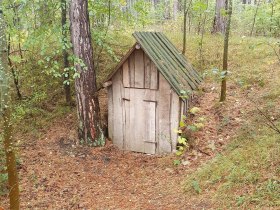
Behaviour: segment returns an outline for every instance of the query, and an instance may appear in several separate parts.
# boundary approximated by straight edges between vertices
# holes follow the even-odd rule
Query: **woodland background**
[[[226,3],[221,0],[165,0],[127,0],[89,0],[89,12],[94,58],[98,88],[102,88],[102,83],[122,56],[134,44],[133,31],[160,31],[166,34],[179,49],[183,50],[184,16],[186,21],[186,38],[185,53],[188,59],[201,74],[205,82],[199,94],[198,104],[208,122],[202,132],[194,135],[194,146],[209,150],[210,156],[194,164],[188,171],[184,165],[175,166],[172,161],[177,158],[169,155],[163,167],[157,159],[148,160],[147,169],[156,162],[159,171],[177,177],[174,184],[180,187],[183,180],[184,193],[177,196],[188,196],[195,205],[201,200],[205,201],[209,208],[219,207],[224,208],[278,208],[280,204],[279,189],[280,163],[279,157],[280,153],[279,134],[264,125],[271,123],[279,127],[280,118],[279,104],[280,88],[280,0],[263,1],[234,0],[229,47],[229,85],[228,89],[229,97],[226,103],[222,106],[218,103],[219,89],[222,73],[223,33],[215,31],[214,22],[216,6]],[[24,166],[28,164],[28,146],[42,144],[43,140],[56,125],[64,122],[75,128],[75,97],[73,82],[77,75],[73,64],[80,62],[73,56],[69,30],[70,23],[68,15],[68,0],[11,0],[3,0],[3,8],[5,17],[10,70],[12,77],[12,99],[13,105],[12,120],[15,132],[14,137],[17,142],[17,161],[21,179],[26,181],[23,177],[33,175],[23,171]],[[7,177],[3,147],[0,143],[0,194],[1,202],[7,198]],[[75,139],[75,130],[61,130],[61,136],[66,135],[68,139]],[[186,159],[191,162],[194,157],[200,159],[194,151],[188,151]],[[221,8],[220,12],[222,17],[226,17],[226,9]],[[106,125],[106,109],[103,109],[103,120]],[[32,187],[36,188],[36,176],[34,174]],[[101,100],[101,108],[106,107],[106,103]],[[33,200],[34,207],[41,206]],[[24,207],[28,207],[27,201],[23,201]],[[67,19],[62,19],[64,11]],[[1,134],[0,141],[4,140]],[[3,205],[8,203],[3,201]]]

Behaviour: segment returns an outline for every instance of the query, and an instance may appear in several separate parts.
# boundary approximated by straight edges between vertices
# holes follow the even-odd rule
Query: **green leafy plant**
[[[236,199],[237,203],[236,201],[237,206],[241,206],[245,201],[246,197],[244,196],[238,196]]]
[[[204,127],[204,124],[205,120],[203,117],[199,117],[198,119],[191,123],[188,122],[187,117],[188,116],[183,115],[179,124],[179,129],[174,129],[174,132],[178,133],[177,146],[177,148],[176,155],[181,157],[182,156],[183,156],[189,147],[187,135],[185,134],[187,131],[194,132],[198,131]],[[189,114],[194,116],[198,114],[200,111],[201,110],[197,107],[194,107],[189,110]]]
[[[197,180],[193,180],[192,182],[192,186],[196,193],[199,194],[203,191],[201,189],[199,183]]]
[[[173,161],[173,163],[176,167],[177,166],[181,164],[181,160],[176,159],[176,160]]]

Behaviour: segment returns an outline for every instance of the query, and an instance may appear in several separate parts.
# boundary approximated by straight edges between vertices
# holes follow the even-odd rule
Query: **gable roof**
[[[185,56],[179,52],[176,48],[163,33],[157,32],[135,32],[133,35],[144,51],[149,57],[157,67],[157,68],[164,77],[170,84],[174,90],[179,96],[181,95],[180,90],[195,90],[198,86],[202,80],[198,73],[187,60]],[[135,44],[123,58],[114,71],[109,76],[107,80],[109,80],[125,61],[135,49]]]

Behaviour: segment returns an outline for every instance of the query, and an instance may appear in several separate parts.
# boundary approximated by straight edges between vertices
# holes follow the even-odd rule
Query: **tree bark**
[[[227,9],[227,4],[228,0],[216,0],[216,6],[214,19],[213,23],[212,34],[215,33],[220,33],[224,34],[226,29],[226,17],[227,16],[223,15],[223,11],[226,11]]]
[[[71,105],[72,102],[71,97],[70,80],[69,82],[70,74],[70,73],[68,69],[69,67],[68,53],[66,47],[64,47],[63,52],[64,74],[63,72],[63,75],[64,81],[69,81],[64,83],[65,97],[66,103],[67,105]],[[64,46],[64,44],[68,38],[67,35],[67,5],[66,0],[61,0],[61,16],[62,34],[62,42]]]
[[[187,29],[187,17],[192,1],[193,0],[190,0],[188,7],[188,8],[186,7],[187,3],[187,0],[184,0],[184,7],[183,9],[184,15],[183,19],[184,17],[183,26],[183,45],[182,54],[185,54],[186,48],[186,35],[187,31],[186,33]]]
[[[9,197],[10,201],[10,209],[15,210],[19,210],[19,185],[16,164],[15,148],[15,144],[12,138],[12,134],[13,130],[11,119],[11,104],[9,92],[10,88],[9,87],[9,77],[8,62],[7,47],[5,29],[5,25],[2,8],[2,0],[0,0],[0,60],[0,118],[3,118],[3,139],[4,147],[6,158],[6,162],[8,174]]]
[[[228,54],[229,42],[230,28],[232,12],[232,0],[229,0],[228,4],[227,19],[228,19],[227,24],[224,41],[224,45],[223,62],[223,74],[221,86],[221,91],[220,102],[222,102],[226,100],[226,83],[227,79],[228,63]]]
[[[176,20],[177,19],[178,7],[178,0],[174,0],[173,3],[173,19]]]
[[[101,146],[105,144],[104,136],[102,130],[101,130],[100,113],[98,98],[97,94],[96,77],[94,68],[93,57],[93,50],[91,42],[91,38],[89,18],[88,11],[88,0],[72,0],[70,8],[71,40],[73,45],[74,55],[82,61],[75,64],[76,70],[79,75],[75,79],[75,85],[77,105],[78,117],[79,122],[78,131],[79,138],[81,143],[85,143],[92,146]]]
[[[271,4],[271,10],[270,23],[270,27],[269,31],[272,32],[273,19],[274,11],[274,1],[272,1]]]
[[[8,46],[7,50],[8,56],[8,63],[11,70],[11,71],[13,78],[14,84],[15,86],[18,99],[20,100],[22,99],[22,95],[20,91],[18,76],[14,67],[11,58],[10,60],[11,44],[10,35],[9,33],[8,40]]]
[[[202,68],[203,63],[204,65],[203,50],[203,44],[205,29],[205,27],[207,15],[206,11],[208,8],[209,4],[208,0],[206,0],[206,4],[207,6],[205,11],[204,9],[203,14],[204,12],[203,17],[202,24],[201,37],[199,45],[200,62],[200,68]]]
[[[259,0],[256,6],[256,8],[253,19],[252,27],[250,32],[250,36],[254,35],[253,34],[254,29],[257,15],[258,13],[259,7],[261,0]]]

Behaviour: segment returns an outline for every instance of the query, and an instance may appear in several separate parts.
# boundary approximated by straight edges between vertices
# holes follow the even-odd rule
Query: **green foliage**
[[[179,130],[175,129],[173,131],[179,134],[177,141],[178,146],[177,147],[176,155],[179,156],[183,156],[185,153],[189,146],[187,137],[184,132],[191,131],[191,132],[195,132],[202,129],[204,126],[205,119],[202,117],[200,117],[192,123],[188,123],[188,119],[187,117],[183,115],[179,123]],[[193,115],[197,115],[199,113],[200,109],[198,107],[194,107],[189,110],[189,113]]]
[[[72,56],[69,32],[69,23],[62,28],[67,31],[68,39],[61,39],[60,1],[50,0],[51,1],[4,0],[5,6],[5,16],[8,28],[7,32],[10,36],[12,53],[10,57],[16,71],[24,97],[23,101],[14,101],[15,106],[13,116],[17,133],[33,135],[38,139],[42,128],[46,129],[54,120],[63,118],[66,114],[73,113],[74,109],[65,107],[61,99],[63,94],[63,84],[71,84],[79,75],[75,70],[74,65],[79,64],[85,67],[80,60]],[[279,155],[279,144],[276,137],[261,127],[261,133],[252,132],[248,134],[240,132],[236,140],[228,146],[226,153],[218,156],[206,166],[188,178],[186,184],[187,191],[202,194],[209,189],[214,191],[218,201],[223,202],[224,206],[234,205],[246,208],[251,203],[257,206],[274,206],[279,205],[279,183],[275,177],[279,177],[280,168],[275,166]],[[128,1],[118,0],[107,1],[99,0],[95,1],[89,0],[89,12],[93,42],[95,66],[97,70],[97,78],[99,85],[106,78],[118,61],[132,45],[134,41],[131,35],[135,30],[155,30],[164,31],[180,50],[182,41],[182,10],[176,18],[172,16],[172,1],[160,1],[154,6],[149,2],[141,0],[130,6]],[[250,33],[253,17],[256,10],[256,5],[242,5],[240,1],[236,1],[233,14],[233,29],[229,52],[231,56],[229,60],[230,74],[230,80],[241,88],[248,90],[261,87],[268,90],[262,96],[265,101],[277,100],[280,96],[279,89],[279,81],[275,81],[272,85],[267,85],[270,80],[275,78],[273,74],[278,69],[279,53],[279,40],[272,37],[279,37],[280,25],[280,0],[275,0],[260,5],[253,34],[266,37],[245,37]],[[190,22],[187,28],[191,29],[187,37],[187,57],[202,74],[215,85],[214,81],[220,81],[225,75],[221,69],[222,45],[223,36],[210,34],[212,27],[215,8],[215,1],[210,1],[207,8],[205,0],[194,0],[189,12]],[[188,114],[195,115],[196,120],[190,124],[184,116],[177,131],[181,135],[178,139],[179,146],[177,152],[178,160],[174,160],[174,165],[183,164],[181,158],[188,148],[189,140],[185,132],[195,132],[203,128],[205,121],[204,117],[199,117],[199,112],[194,109]],[[207,13],[203,46],[204,61],[201,66],[198,48],[202,45],[199,36],[194,34],[201,34],[202,22],[202,16]],[[6,174],[2,173],[4,162],[3,151],[0,146],[0,193],[5,192]],[[62,50],[68,50],[71,67],[63,69]],[[237,191],[247,187],[251,189],[252,194],[246,195]],[[190,94],[186,91],[181,91],[181,99],[188,99]],[[100,137],[96,145],[105,145],[104,137]],[[223,118],[221,127],[227,125],[229,119]],[[69,73],[69,80],[64,81],[60,78]],[[19,52],[19,43],[22,50],[22,58]],[[22,136],[21,141],[29,141]],[[272,4],[275,11],[272,15]],[[14,10],[13,5],[19,5]],[[232,90],[233,97],[236,90]],[[274,104],[272,109],[278,106]],[[250,130],[247,126],[244,130]]]
[[[198,181],[197,180],[193,180],[192,182],[192,186],[194,190],[197,194],[200,194],[202,190],[201,189]]]
[[[173,161],[173,163],[176,167],[177,166],[181,164],[181,160],[176,159],[176,160]]]
[[[177,140],[179,146],[177,146],[177,148],[176,155],[179,156],[183,155],[187,148],[188,148],[187,139],[180,136],[179,136]]]
[[[3,139],[1,134],[0,136],[0,196],[7,193],[8,187],[7,189],[7,184],[8,176],[6,172],[6,166],[5,168],[6,163],[4,150],[2,146],[3,146],[3,141],[2,143]]]
[[[239,196],[236,198],[236,202],[237,206],[241,206],[245,201],[246,197],[244,196]]]
[[[234,197],[232,191],[248,187],[252,189],[254,193],[250,196],[243,197],[242,195],[237,198],[236,205],[247,205],[253,202],[259,205],[276,205],[279,198],[279,181],[272,179],[266,180],[269,171],[269,177],[277,176],[273,168],[269,168],[272,162],[276,160],[271,155],[277,151],[279,156],[279,144],[277,135],[271,135],[271,131],[263,128],[258,137],[253,137],[248,131],[244,133],[240,133],[238,138],[230,144],[225,155],[219,155],[213,160],[204,165],[201,169],[188,177],[185,186],[186,193],[193,189],[193,179],[195,178],[200,184],[200,188],[210,190],[219,185],[215,195],[219,200],[223,199],[228,202],[229,198],[225,196]],[[230,206],[230,203],[225,204],[221,201],[222,205]],[[277,145],[273,149],[271,145]]]

